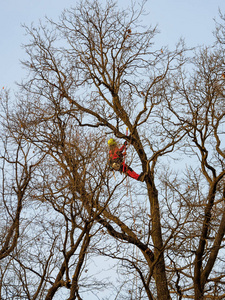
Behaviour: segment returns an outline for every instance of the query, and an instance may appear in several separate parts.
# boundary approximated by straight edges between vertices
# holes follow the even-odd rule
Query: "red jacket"
[[[109,151],[109,157],[110,163],[114,163],[115,162],[119,163],[123,163],[124,158],[125,154],[126,153],[122,151],[125,149],[125,145],[124,144],[121,148],[115,147],[112,152],[112,150]]]

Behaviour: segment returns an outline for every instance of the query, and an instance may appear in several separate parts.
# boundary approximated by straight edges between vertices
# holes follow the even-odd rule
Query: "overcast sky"
[[[0,14],[0,88],[5,87],[12,90],[16,89],[15,81],[19,82],[25,74],[20,62],[26,56],[21,46],[28,41],[23,28],[20,26],[23,24],[29,25],[32,23],[37,24],[39,20],[43,20],[46,16],[56,20],[64,8],[69,8],[76,5],[77,0],[0,0],[1,5]],[[212,44],[214,40],[212,32],[215,28],[213,17],[218,19],[218,8],[225,14],[225,0],[147,0],[146,9],[150,14],[146,18],[146,22],[153,25],[158,24],[158,27],[161,32],[155,40],[159,47],[169,45],[171,49],[176,43],[180,37],[185,38],[187,46],[194,46],[203,44],[208,45]],[[118,5],[126,6],[131,0],[118,0]]]

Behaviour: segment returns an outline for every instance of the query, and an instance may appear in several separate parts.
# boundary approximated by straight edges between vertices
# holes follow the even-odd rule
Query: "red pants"
[[[139,174],[138,174],[134,171],[133,170],[133,169],[128,166],[124,163],[123,163],[121,168],[121,172],[122,172],[126,174],[130,177],[137,180],[139,178]]]

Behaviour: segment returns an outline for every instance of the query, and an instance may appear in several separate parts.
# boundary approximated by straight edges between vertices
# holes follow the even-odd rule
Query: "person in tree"
[[[108,144],[110,149],[109,152],[109,164],[111,169],[125,174],[132,178],[142,182],[144,181],[146,173],[137,174],[134,170],[125,163],[126,147],[127,142],[126,142],[119,148],[115,139],[112,138],[108,140]]]

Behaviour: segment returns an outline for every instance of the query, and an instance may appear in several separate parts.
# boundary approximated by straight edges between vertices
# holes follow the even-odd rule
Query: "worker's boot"
[[[147,173],[142,172],[139,176],[137,180],[143,182],[144,181],[147,174]]]

